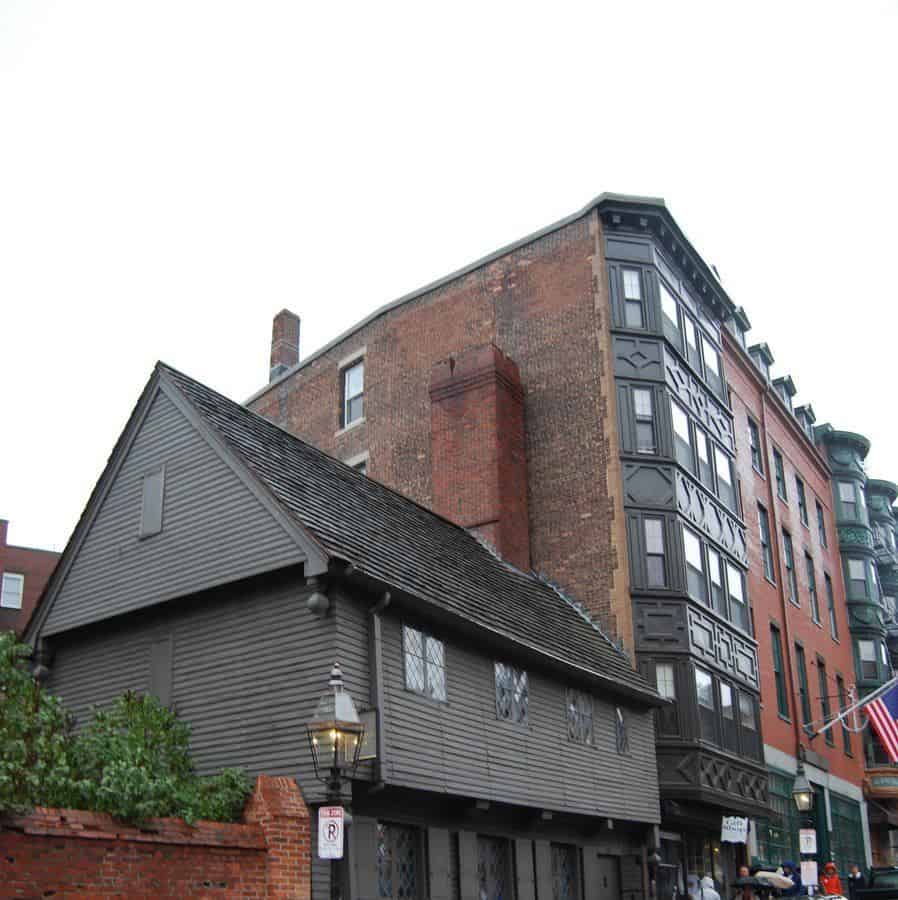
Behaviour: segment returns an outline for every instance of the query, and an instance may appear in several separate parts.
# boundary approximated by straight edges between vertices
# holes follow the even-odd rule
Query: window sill
[[[808,522],[800,519],[801,524],[804,528],[810,532],[810,528]]]
[[[792,725],[792,721],[790,717],[786,716],[781,713],[778,713],[778,718],[784,722]]]
[[[415,690],[406,686],[402,686],[405,693],[440,707],[446,707],[450,706],[448,699],[442,700],[429,696],[426,694]]]
[[[334,437],[338,437],[362,425],[366,424],[366,417],[362,416],[351,423],[341,428],[335,432]]]
[[[763,471],[752,463],[752,468],[755,473],[762,479],[766,481],[766,477]]]
[[[788,603],[797,609],[801,609],[802,608],[800,602],[795,601],[791,598],[786,598],[788,599]]]
[[[820,620],[814,619],[812,616],[812,621],[814,625],[822,630],[823,628],[822,622]]]
[[[765,573],[764,577],[767,582],[775,587],[776,587],[777,584],[775,580]]]
[[[776,495],[778,500],[782,502],[788,507],[789,503],[788,498],[788,496],[784,496],[778,493]]]

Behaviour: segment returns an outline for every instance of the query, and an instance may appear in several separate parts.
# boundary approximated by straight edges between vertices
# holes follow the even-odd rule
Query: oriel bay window
[[[869,597],[870,593],[867,578],[867,573],[868,569],[866,560],[857,558],[849,558],[846,565],[847,571],[847,584],[848,594],[850,599],[861,599]]]
[[[727,559],[726,565],[727,573],[727,581],[730,602],[729,617],[733,623],[747,633],[751,633],[749,612],[745,596],[744,574]]]
[[[736,497],[730,459],[716,444],[714,448],[715,464],[717,475],[717,494],[724,504],[731,510],[736,511]]]
[[[643,522],[645,551],[646,586],[651,587],[665,587],[667,582],[665,560],[664,521],[659,518],[645,518]]]
[[[750,694],[740,690],[738,694],[739,698],[739,710],[740,730],[742,742],[742,750],[744,754],[758,757],[760,749],[757,722],[757,714],[755,700]]]
[[[721,681],[720,686],[721,714],[723,744],[724,748],[738,753],[738,730],[736,719],[733,688],[728,683]]]
[[[858,516],[857,512],[858,508],[856,487],[854,482],[848,481],[840,481],[838,484],[838,492],[841,514],[842,519],[858,520]]]
[[[707,579],[704,564],[701,540],[689,529],[684,527],[683,532],[684,551],[687,579],[687,591],[692,598],[703,604],[707,603]]]
[[[696,695],[699,715],[700,733],[702,739],[713,742],[717,741],[717,731],[716,727],[717,713],[715,700],[714,683],[711,673],[695,666]]]
[[[726,591],[721,556],[714,549],[708,546],[708,564],[711,600],[711,607],[722,616],[727,617]]]
[[[679,314],[677,301],[662,281],[658,280],[659,289],[663,331],[665,335],[678,349],[682,347],[679,324]]]
[[[878,667],[876,649],[876,643],[872,640],[859,640],[857,643],[858,651],[857,655],[859,662],[859,677],[864,680],[876,680],[878,677]]]
[[[719,355],[713,345],[704,335],[700,335],[701,349],[705,372],[706,379],[711,385],[716,394],[720,394],[723,382],[722,378]]]
[[[676,459],[682,466],[691,472],[694,471],[695,466],[689,417],[678,403],[671,401],[671,417],[673,427]]]
[[[699,479],[704,486],[713,493],[715,492],[714,477],[711,462],[711,441],[707,434],[700,428],[696,426],[695,433],[696,448],[698,463],[698,473]]]
[[[698,343],[698,332],[696,324],[689,316],[684,314],[683,319],[684,329],[686,341],[686,349],[688,360],[697,371],[701,371],[701,358]]]
[[[645,320],[641,274],[640,270],[630,269],[622,269],[624,308],[624,323],[627,327],[640,329],[645,327]]]
[[[675,734],[679,733],[677,710],[676,703],[677,695],[675,675],[676,669],[675,664],[670,662],[655,662],[655,679],[658,692],[661,697],[667,700],[674,701],[658,710],[656,720],[659,733],[668,734]]]
[[[636,452],[643,454],[653,454],[657,452],[654,418],[652,390],[647,388],[633,388],[632,392],[636,435]]]

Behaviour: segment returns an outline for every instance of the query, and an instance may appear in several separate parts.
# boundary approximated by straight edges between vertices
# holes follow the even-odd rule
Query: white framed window
[[[662,587],[666,585],[664,540],[663,527],[663,520],[655,518],[645,518],[644,523],[644,529],[646,549],[646,560],[647,584],[651,587]]]
[[[656,450],[655,430],[654,426],[652,390],[643,388],[633,388],[633,398],[636,429],[637,452],[644,454],[654,454]]]
[[[674,670],[674,665],[671,663],[656,663],[656,683],[658,692],[663,699],[676,700],[676,688]]]
[[[696,668],[695,671],[697,697],[699,705],[708,709],[715,709],[713,686],[713,680],[711,674],[701,668]]]
[[[720,364],[719,358],[716,350],[707,338],[702,335],[701,337],[702,357],[705,365],[706,373],[717,379],[721,379]]]
[[[683,538],[686,567],[688,593],[694,599],[703,604],[707,604],[707,585],[701,541],[689,528],[683,528]]]
[[[364,418],[364,358],[342,369],[342,386],[343,394],[342,425],[346,427]]]
[[[640,271],[631,269],[623,269],[624,311],[625,323],[628,327],[639,328],[644,328],[644,319]]]
[[[403,638],[405,685],[407,689],[439,701],[445,701],[447,697],[446,686],[445,651],[443,642],[420,630],[407,626],[403,626]]]
[[[675,329],[679,329],[678,306],[675,298],[668,290],[663,282],[659,282],[659,287],[661,302],[661,309],[664,316]]]
[[[733,480],[730,459],[720,448],[715,445],[714,450],[715,465],[717,473],[718,489],[718,495],[728,508],[735,510],[735,491],[733,485]]]
[[[838,488],[840,503],[843,511],[846,517],[853,519],[857,519],[857,502],[854,482],[838,482]]]
[[[858,652],[860,663],[861,677],[865,679],[874,679],[878,677],[878,672],[875,642],[871,640],[860,640],[858,643]]]
[[[723,718],[733,721],[735,717],[734,710],[732,689],[729,684],[722,682],[720,684],[721,707]]]
[[[13,609],[21,609],[24,589],[24,575],[10,572],[2,574],[2,591],[0,591],[0,608]]]

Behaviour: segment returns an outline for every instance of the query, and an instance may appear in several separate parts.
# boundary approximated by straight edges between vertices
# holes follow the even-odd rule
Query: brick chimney
[[[287,309],[283,309],[274,317],[272,334],[269,383],[275,380],[299,362],[300,322],[300,317]]]
[[[437,363],[432,369],[430,386],[433,507],[435,511],[466,528],[478,531],[494,546],[505,560],[524,570],[530,568],[530,559],[523,393],[518,367],[493,344],[464,351],[460,356]]]

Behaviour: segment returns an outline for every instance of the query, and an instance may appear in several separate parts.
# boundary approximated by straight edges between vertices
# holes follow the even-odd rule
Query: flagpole
[[[834,718],[829,722],[809,736],[809,740],[825,732],[842,720],[849,714],[855,710],[871,702],[886,692],[898,683],[898,674],[883,685],[878,688],[840,713],[838,717]]]

